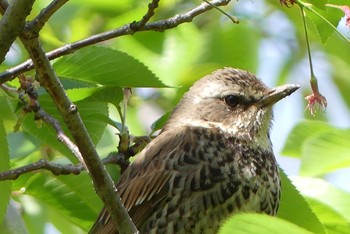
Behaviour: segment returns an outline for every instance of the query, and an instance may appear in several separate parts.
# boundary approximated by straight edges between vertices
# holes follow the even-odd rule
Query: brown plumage
[[[173,112],[167,123],[158,136],[139,154],[135,160],[123,174],[117,185],[118,192],[133,221],[141,233],[216,233],[223,221],[232,214],[240,212],[255,212],[276,215],[280,196],[280,182],[277,165],[273,153],[269,133],[272,116],[272,105],[299,88],[295,85],[287,85],[271,89],[267,87],[253,75],[245,71],[231,68],[226,68],[217,71],[197,81],[185,95]],[[104,210],[89,233],[118,233],[109,217],[108,213]]]

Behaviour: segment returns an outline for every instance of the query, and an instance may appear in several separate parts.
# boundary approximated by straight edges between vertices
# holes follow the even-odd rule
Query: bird
[[[235,214],[244,212],[263,213],[273,216],[277,214],[281,193],[281,185],[278,166],[273,152],[270,134],[273,116],[272,106],[280,100],[296,91],[300,87],[292,83],[273,88],[269,88],[253,74],[248,71],[226,67],[215,71],[196,81],[174,109],[158,136],[147,145],[125,171],[116,185],[118,193],[132,220],[141,234],[146,233],[216,233],[227,218]],[[104,208],[89,233],[119,233],[105,209]]]

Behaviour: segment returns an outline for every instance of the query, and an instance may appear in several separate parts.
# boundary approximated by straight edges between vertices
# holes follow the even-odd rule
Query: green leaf
[[[12,132],[8,134],[8,139],[10,150],[10,158],[12,159],[24,157],[30,154],[39,149],[40,144],[39,144],[38,140],[31,136],[31,135],[24,132]]]
[[[90,228],[102,206],[101,202],[93,190],[90,177],[87,174],[83,173],[79,175],[61,176],[53,176],[48,173],[34,174],[25,184],[26,190],[26,194],[31,195],[38,199],[43,203],[60,213],[77,225],[86,230]]]
[[[171,111],[169,111],[167,112],[160,117],[159,119],[154,122],[151,126],[152,133],[163,128],[163,127],[170,116],[171,115]]]
[[[318,134],[310,138],[304,143],[302,153],[302,162],[300,170],[300,174],[306,176],[314,176],[321,175],[343,168],[350,167],[350,150],[349,146],[350,138],[350,130],[340,130],[334,129],[331,131]]]
[[[202,52],[203,54],[200,58],[201,63],[216,63],[220,66],[217,67],[227,66],[239,68],[248,70],[252,72],[256,70],[257,66],[259,37],[257,35],[258,31],[250,29],[246,27],[234,27],[230,24],[228,24],[228,27],[223,27],[219,26],[214,28],[207,36],[210,39],[205,47],[206,51]]]
[[[48,213],[47,216],[48,222],[52,223],[58,230],[61,234],[67,233],[82,234],[86,234],[86,228],[85,230],[71,222],[71,220],[61,214],[59,210],[49,207],[51,206],[46,206],[47,208]]]
[[[63,79],[68,79],[106,86],[125,87],[167,87],[166,85],[159,81],[159,79],[143,64],[126,53],[103,47],[93,46],[81,49],[73,54],[61,58],[54,63],[54,68],[59,77]]]
[[[326,43],[328,39],[333,33],[335,30],[332,26],[332,25],[336,28],[340,20],[343,15],[342,12],[337,9],[331,8],[324,9],[320,8],[316,8],[311,6],[306,8],[309,12],[311,14],[306,14],[312,21],[315,24],[317,32],[321,39],[322,43]],[[321,17],[319,16],[323,16],[323,18]]]
[[[278,234],[282,233],[282,229],[284,234],[310,234],[313,233],[296,225],[279,218],[270,216],[263,214],[237,214],[228,219],[222,227],[219,232],[219,234],[253,234],[251,233],[258,234]]]
[[[282,181],[282,195],[279,209],[278,213],[278,217],[288,221],[297,225],[313,233],[320,233],[318,234],[325,233],[324,228],[303,197],[292,183],[285,173],[280,169],[280,173]]]
[[[126,0],[120,0],[116,2],[112,0],[101,0],[97,2],[93,0],[78,0],[73,2],[72,1],[72,5],[76,5],[77,7],[81,7],[82,5],[87,6],[91,8],[97,9],[102,11],[103,9],[103,12],[117,12],[121,10],[122,9],[130,9],[130,1]]]
[[[4,95],[2,90],[0,88],[0,100],[1,114],[0,119],[2,119],[4,121],[9,120],[13,120],[15,119],[14,110],[14,103],[13,99],[11,100],[6,96],[1,96]]]
[[[319,213],[321,220],[325,222],[334,223],[338,222],[344,224],[344,219],[349,226],[350,222],[350,194],[340,189],[321,179],[308,177],[293,177],[293,182],[301,192],[301,193],[307,197],[317,201],[328,208],[323,214]],[[337,214],[335,217],[334,214],[329,215],[328,211],[332,213],[336,212]],[[341,219],[336,218],[337,216]]]
[[[349,232],[350,228],[350,222],[344,218],[342,214],[338,212],[331,206],[325,204],[314,198],[306,197],[306,199],[310,206],[317,216],[325,228],[327,233],[330,234],[346,234]]]
[[[66,176],[60,176],[56,179],[58,179],[62,182],[70,189],[76,193],[80,198],[81,202],[87,205],[88,206],[97,214],[101,211],[102,206],[102,202],[97,195],[94,190],[91,181],[91,177],[85,172],[77,176],[76,175]]]
[[[302,150],[304,142],[309,138],[317,134],[327,132],[332,130],[334,128],[331,125],[325,122],[319,121],[315,121],[305,120],[300,122],[293,128],[288,137],[284,147],[282,150],[281,154],[290,156],[295,157],[301,157],[302,153]]]
[[[54,149],[59,151],[62,155],[64,155],[69,158],[72,162],[77,162],[77,160],[70,150],[60,142],[57,139],[57,135],[55,131],[44,123],[36,121],[34,121],[34,114],[28,114],[23,122],[21,126],[25,134],[29,135],[33,138],[37,139],[41,146],[48,146],[54,148]],[[62,126],[63,122],[60,117],[59,120]],[[66,128],[63,127],[65,133],[67,133]],[[67,134],[70,138],[71,138],[71,135]]]
[[[26,224],[26,228],[28,229],[28,233],[33,233],[44,234],[44,230],[45,226],[49,221],[47,217],[48,210],[46,206],[42,204],[40,199],[35,199],[34,197],[27,195],[22,195],[17,198],[17,199],[20,203],[23,210],[25,211],[25,215],[23,215],[23,218]]]
[[[307,0],[309,1],[305,1],[311,3],[313,5],[318,8],[323,9],[327,8],[326,7],[327,2],[328,4],[328,0]]]
[[[341,95],[342,99],[346,104],[349,109],[350,107],[350,91],[349,93],[350,87],[350,81],[348,77],[348,74],[350,74],[350,67],[348,63],[347,58],[345,59],[340,58],[337,56],[331,56],[330,54],[330,60],[334,67],[333,71],[333,75],[332,75],[334,83],[336,84],[339,91]],[[348,51],[346,51],[346,52],[348,56]]]
[[[160,34],[155,34],[152,32],[144,32],[135,34],[132,38],[122,37],[118,38],[118,48],[120,48],[124,51],[128,51],[129,54],[143,62],[164,82],[167,84],[177,85],[183,76],[184,71],[192,69],[196,61],[203,56],[203,40],[207,37],[203,37],[200,30],[193,24],[182,24],[181,27],[177,27],[171,30],[167,30]],[[169,1],[162,4],[173,4],[175,1]],[[190,78],[194,79],[196,76]]]
[[[104,102],[92,102],[88,100],[82,100],[75,103],[78,107],[79,113],[83,121],[94,144],[97,144],[101,137],[107,125],[107,123],[100,121],[96,121],[95,116],[98,115],[103,115],[108,116],[108,104]],[[41,141],[42,144],[46,144],[61,152],[62,154],[66,156],[73,162],[77,162],[77,160],[70,150],[63,144],[57,140],[57,135],[53,128],[44,123],[42,123],[40,127],[33,119],[33,114],[29,114],[24,121],[22,125],[23,129],[29,134],[35,138]],[[46,95],[40,95],[40,103],[42,108],[60,122],[62,128],[65,133],[71,140],[73,139],[64,123],[63,119],[57,110],[51,99]]]
[[[117,122],[113,120],[108,116],[103,114],[95,113],[96,114],[92,114],[90,117],[99,122],[108,124],[116,129],[120,132],[121,132],[122,126],[123,125],[119,122]]]
[[[67,94],[73,103],[74,102],[75,102],[83,100],[90,102],[106,102],[114,104],[116,107],[122,101],[123,97],[123,92],[121,88],[117,87],[111,87],[108,86],[104,87],[97,87],[83,88],[73,89],[67,90]]]
[[[328,0],[328,4],[343,5],[348,5],[349,3],[349,1],[347,0]]]
[[[0,144],[1,148],[0,159],[0,172],[6,171],[10,169],[10,166],[9,151],[6,132],[3,123],[2,119],[0,119]],[[0,221],[2,221],[5,215],[7,208],[10,196],[11,190],[11,185],[12,187],[11,181],[0,181],[0,211]]]
[[[23,220],[23,215],[22,217],[21,208],[23,207],[19,207],[17,203],[11,199],[10,199],[8,204],[7,209],[6,216],[3,218],[1,218],[0,227],[1,233],[8,234],[26,234],[29,232],[28,231],[25,224]]]

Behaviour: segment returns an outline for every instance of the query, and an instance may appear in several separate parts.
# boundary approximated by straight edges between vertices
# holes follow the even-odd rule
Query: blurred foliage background
[[[314,67],[321,91],[328,101],[328,108],[324,113],[321,109],[315,117],[304,111],[307,104],[303,97],[310,94],[309,81],[310,75],[305,38],[300,9],[296,6],[289,8],[282,6],[278,0],[234,1],[221,9],[240,20],[240,24],[234,24],[217,10],[212,10],[198,17],[193,21],[164,32],[140,32],[130,36],[124,36],[98,44],[109,49],[102,53],[100,47],[84,49],[68,58],[56,59],[54,66],[66,88],[71,99],[77,103],[84,121],[102,158],[118,147],[117,129],[103,121],[103,116],[109,116],[112,121],[121,122],[116,108],[122,99],[120,87],[128,86],[135,87],[127,111],[127,126],[132,135],[143,135],[151,133],[151,124],[174,107],[183,94],[193,82],[216,69],[224,67],[233,67],[249,70],[270,86],[286,83],[296,83],[301,85],[300,91],[278,104],[275,109],[275,123],[272,132],[272,139],[278,162],[307,201],[303,206],[309,206],[318,219],[313,223],[302,225],[304,208],[289,203],[289,212],[298,219],[295,223],[310,231],[321,233],[350,233],[350,169],[350,44],[325,24],[311,17],[307,18]],[[75,176],[54,176],[48,171],[26,173],[14,181],[0,182],[0,220],[5,217],[7,202],[11,196],[11,204],[1,228],[7,233],[86,233],[103,205],[93,190],[91,180],[86,173]],[[45,50],[49,51],[61,46],[123,25],[141,18],[147,9],[148,0],[71,0],[52,17],[40,33]],[[21,112],[17,97],[9,97],[2,91],[0,97],[1,116],[4,128],[0,128],[1,145],[10,145],[0,156],[2,171],[32,163],[42,158],[61,163],[76,162],[71,153],[57,142],[54,134],[49,128],[34,122],[31,114],[26,116],[20,131],[14,133],[13,128]],[[166,18],[187,11],[202,2],[198,0],[184,1],[161,1],[152,21]],[[13,45],[0,70],[4,71],[29,57],[19,41]],[[326,8],[325,13],[346,37],[350,39],[350,29],[345,23],[342,11]],[[39,88],[40,102],[44,109],[60,119],[53,104],[43,90]],[[50,1],[37,0],[30,17],[36,16]],[[110,95],[97,96],[96,91],[103,86],[110,88]],[[69,61],[78,59],[83,65],[75,70]],[[108,165],[111,174],[117,178],[120,169]],[[289,223],[286,227],[290,227],[291,233],[303,233]],[[90,73],[102,74],[107,69],[111,73],[94,78]],[[228,225],[238,225],[242,221],[239,216]],[[339,4],[348,4],[348,0],[329,1]],[[16,78],[8,84],[19,87]],[[229,233],[229,228],[225,227],[222,233]],[[104,66],[100,61],[112,61]],[[134,72],[134,67],[142,67]],[[114,79],[120,82],[113,85]],[[33,71],[26,74],[34,76]],[[141,87],[164,87],[160,88],[145,88]],[[288,190],[282,195],[288,196]],[[114,53],[110,49],[120,51]]]

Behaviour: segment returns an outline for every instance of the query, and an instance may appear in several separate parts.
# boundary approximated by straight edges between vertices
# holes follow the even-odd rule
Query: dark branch
[[[69,44],[67,44],[48,53],[46,55],[48,58],[50,60],[72,53],[77,50],[87,46],[91,45],[114,38],[125,35],[130,35],[135,33],[139,31],[164,31],[175,27],[181,24],[186,22],[190,22],[197,16],[213,8],[214,7],[206,3],[202,3],[202,4],[198,6],[186,13],[177,15],[173,17],[166,19],[150,23],[146,23],[143,27],[141,27],[136,31],[131,28],[129,23],[119,28],[89,37],[85,39]],[[28,60],[23,63],[11,68],[3,73],[0,73],[0,84],[13,79],[22,73],[33,69],[34,67],[32,60]],[[217,6],[226,5],[231,1],[229,0],[215,0],[210,3]],[[138,25],[138,23],[134,23],[134,25]]]
[[[148,10],[147,12],[140,21],[131,23],[130,27],[134,30],[132,31],[137,31],[141,29],[150,19],[153,16],[155,12],[155,10],[158,6],[160,0],[153,0],[148,6]]]
[[[85,164],[80,163],[76,165],[69,164],[65,165],[50,162],[45,159],[41,159],[36,162],[17,168],[8,171],[0,172],[0,181],[5,180],[14,180],[23,174],[34,171],[39,170],[45,169],[51,171],[55,175],[66,175],[73,174],[78,175],[82,171],[86,170]],[[115,164],[120,166],[122,173],[129,164],[129,158],[136,155],[139,152],[151,141],[151,138],[147,136],[141,136],[137,137],[132,137],[133,144],[123,153],[116,152],[112,152],[105,158],[101,160],[104,165],[109,164]]]
[[[138,31],[160,31],[160,32],[176,27],[181,24],[183,23],[190,22],[197,16],[211,9],[215,6],[219,6],[226,5],[232,0],[216,0],[212,1],[211,0],[211,5],[205,2],[189,11],[186,13],[176,15],[167,19],[147,24]]]
[[[1,8],[3,11],[6,6],[6,9],[0,22],[0,64],[4,61],[6,55],[15,39],[22,31],[24,27],[26,18],[30,13],[33,4],[35,0],[14,0],[9,4],[7,6],[7,2],[3,1],[1,3]]]
[[[14,180],[23,174],[39,170],[43,170],[43,169],[51,171],[55,175],[68,175],[72,174],[77,175],[84,171],[85,167],[80,163],[76,165],[69,164],[65,165],[60,164],[51,162],[45,159],[41,159],[36,162],[17,168],[8,171],[0,172],[0,181],[9,180]],[[109,156],[102,160],[103,164],[114,164],[123,165],[125,164],[124,155],[117,153],[111,153]]]
[[[63,131],[60,124],[58,120],[53,117],[42,109],[37,99],[38,95],[36,90],[31,79],[27,79],[24,75],[19,75],[19,80],[21,87],[29,97],[29,102],[23,101],[23,103],[25,106],[24,111],[27,113],[33,111],[36,119],[42,119],[46,124],[50,126],[55,130],[57,135],[57,139],[61,142],[75,155],[79,162],[85,165],[81,154],[78,148]]]
[[[81,164],[75,165],[69,164],[71,165],[63,165],[55,163],[50,162],[45,159],[40,159],[40,160],[34,163],[30,164],[11,170],[3,172],[0,173],[0,181],[5,180],[13,180],[17,179],[20,175],[41,169],[45,169],[50,171],[55,175],[81,174],[79,173],[86,168]]]
[[[35,112],[35,116],[38,118],[42,119],[45,123],[54,128],[57,134],[57,139],[69,148],[69,149],[83,165],[85,165],[84,160],[79,150],[79,149],[64,132],[61,127],[59,121],[54,118],[43,110],[41,107],[40,109]]]
[[[1,86],[0,84],[0,88],[10,96],[14,98],[18,96],[18,92],[19,93],[17,89],[6,85],[7,84],[2,84]]]

